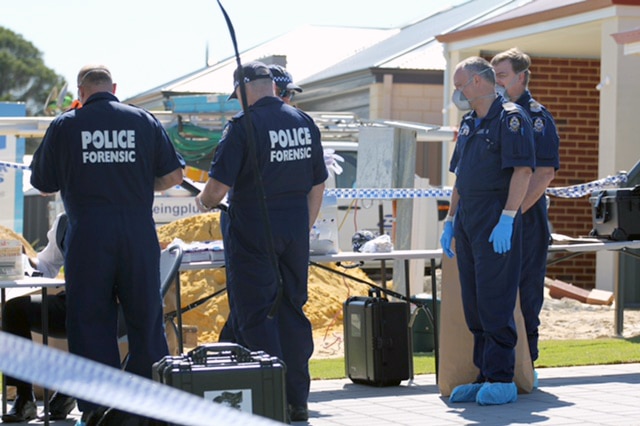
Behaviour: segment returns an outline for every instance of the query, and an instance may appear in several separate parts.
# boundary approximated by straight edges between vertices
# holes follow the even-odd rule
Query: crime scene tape
[[[627,182],[627,172],[621,171],[618,174],[587,183],[564,187],[548,188],[546,190],[546,194],[562,198],[579,198],[592,193],[592,192],[608,188],[617,187]]]
[[[424,189],[418,188],[332,188],[324,190],[324,196],[333,196],[339,199],[403,199],[426,198],[444,198],[451,197],[452,192],[452,188],[428,188]],[[595,191],[619,186],[627,182],[627,172],[621,171],[618,174],[587,183],[563,187],[547,188],[545,192],[548,195],[555,196],[561,198],[579,198],[590,194]],[[12,162],[0,161],[0,168],[4,166],[11,169],[30,170],[29,165],[21,164]]]
[[[443,198],[450,197],[452,193],[452,189],[434,188],[429,188],[425,189],[417,188],[333,188],[324,190],[324,196],[334,196],[340,199],[385,199],[430,198]]]
[[[0,161],[0,168],[5,168],[21,170],[30,170],[30,166],[25,164],[16,163],[14,162]]]
[[[270,419],[250,414],[208,401],[203,398],[142,377],[46,346],[0,331],[0,371],[7,375],[92,402],[96,404],[182,425],[207,426],[214,424],[240,424],[254,426],[265,426],[282,424]]]

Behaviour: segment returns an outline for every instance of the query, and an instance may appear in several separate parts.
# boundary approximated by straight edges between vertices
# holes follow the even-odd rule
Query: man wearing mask
[[[531,122],[522,108],[495,93],[495,73],[487,61],[478,57],[469,57],[458,64],[453,75],[454,90],[453,101],[460,110],[472,109],[463,116],[449,170],[457,175],[441,241],[444,253],[452,258],[451,242],[455,238],[463,307],[466,323],[474,338],[473,361],[479,372],[475,382],[455,387],[450,396],[450,402],[476,402],[481,405],[497,405],[517,401],[517,387],[513,381],[515,366],[515,349],[517,338],[514,315],[522,258],[520,207],[524,198],[535,163]]]
[[[523,244],[527,249],[527,255],[523,259],[520,283],[520,298],[527,336],[532,363],[538,358],[538,328],[540,324],[539,315],[544,299],[544,280],[546,272],[546,263],[550,238],[550,231],[548,227],[548,215],[544,192],[554,177],[559,165],[559,138],[554,119],[544,106],[534,100],[528,89],[531,60],[527,54],[516,48],[513,48],[495,55],[491,61],[496,74],[496,83],[505,98],[520,105],[528,114],[532,122],[535,148],[536,168],[530,180],[526,195],[521,205],[523,226]],[[537,373],[533,384],[537,386]]]

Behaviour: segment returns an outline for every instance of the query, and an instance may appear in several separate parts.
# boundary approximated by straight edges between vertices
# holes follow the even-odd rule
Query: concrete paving
[[[435,375],[417,375],[412,382],[406,381],[395,387],[376,387],[353,384],[349,379],[333,380],[313,380],[309,404],[310,418],[309,422],[294,422],[295,425],[330,426],[428,425],[432,426],[451,425],[640,425],[640,363],[594,366],[538,369],[540,387],[529,394],[519,395],[517,402],[500,406],[480,406],[475,403],[450,404],[447,398],[440,397]],[[75,410],[69,419],[50,423],[57,425],[73,425],[80,414]],[[15,425],[42,425],[43,421],[32,421]]]

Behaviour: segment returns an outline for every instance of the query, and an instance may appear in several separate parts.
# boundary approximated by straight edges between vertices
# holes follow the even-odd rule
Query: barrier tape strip
[[[16,163],[14,162],[0,161],[0,169],[4,167],[6,168],[22,170],[30,170],[30,166],[25,164]]]
[[[324,196],[334,196],[340,199],[402,199],[425,198],[444,198],[451,197],[452,189],[434,188],[423,189],[417,188],[333,188],[331,189],[325,189]]]
[[[265,426],[282,424],[270,419],[250,414],[208,401],[203,398],[166,385],[53,348],[34,343],[29,340],[0,331],[0,371],[13,377],[51,389],[107,407],[113,407],[128,412],[182,425],[199,426],[209,426],[213,424],[240,424],[254,426]]]
[[[613,188],[618,187],[622,184],[626,183],[628,177],[626,172],[623,171],[613,176],[608,176],[605,178],[587,183],[564,187],[550,188],[546,189],[546,194],[564,198],[579,198],[592,193],[592,192],[608,188]]]
[[[414,188],[336,188],[332,189],[325,189],[324,196],[334,196],[339,199],[399,199],[432,198],[446,198],[451,197],[452,191],[450,188],[430,188],[426,189]],[[561,198],[579,198],[590,194],[595,191],[619,186],[627,182],[627,173],[623,171],[613,176],[608,176],[602,179],[582,184],[564,187],[547,188],[545,192],[548,195],[555,196]],[[0,166],[22,170],[31,170],[28,165],[10,162],[0,161]]]

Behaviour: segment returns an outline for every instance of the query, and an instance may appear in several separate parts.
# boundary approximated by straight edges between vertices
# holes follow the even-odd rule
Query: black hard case
[[[589,199],[592,207],[593,228],[590,235],[617,241],[633,240],[640,239],[640,185],[633,188],[608,189],[594,192]]]
[[[285,367],[282,361],[263,352],[252,352],[242,346],[231,343],[215,343],[200,346],[186,354],[175,356],[167,356],[153,364],[153,380],[201,396],[210,401],[224,404],[231,407],[286,423],[287,419],[287,408],[285,388]]]
[[[410,378],[409,358],[410,354],[408,331],[408,319],[407,304],[400,302],[391,302],[384,298],[355,296],[345,300],[343,313],[344,323],[345,349],[345,360],[346,374],[352,382],[362,384],[380,386],[398,386],[401,381]]]

